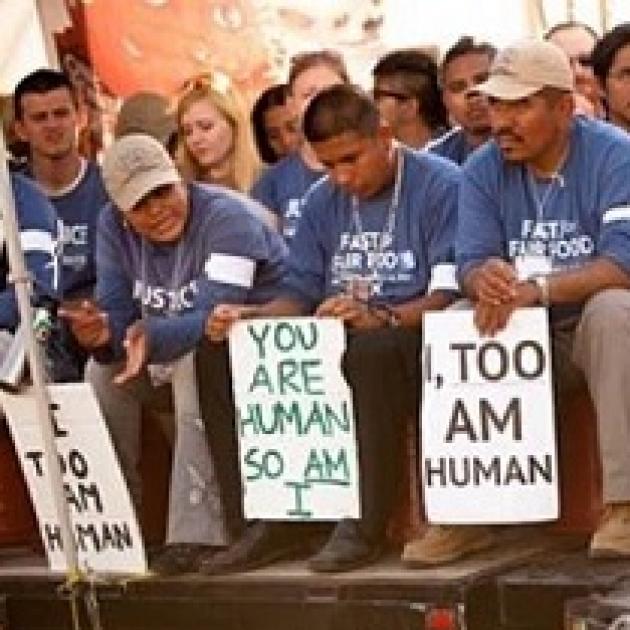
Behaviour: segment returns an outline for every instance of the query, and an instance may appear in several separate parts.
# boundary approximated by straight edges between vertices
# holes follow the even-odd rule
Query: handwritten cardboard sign
[[[68,507],[77,548],[80,568],[102,573],[145,573],[146,561],[142,539],[130,498],[104,421],[90,385],[81,383],[49,386],[55,424],[55,438],[61,465],[66,503]],[[0,393],[0,404],[6,415],[20,461],[34,505],[50,567],[54,571],[66,571],[66,564],[62,543],[61,530],[55,512],[51,484],[44,455],[44,447],[33,394],[28,392],[18,395]]]
[[[244,487],[244,509],[247,518],[294,520],[331,520],[359,516],[359,486],[353,406],[351,392],[341,372],[340,365],[345,346],[345,331],[338,320],[319,318],[255,319],[239,323],[233,328],[229,339],[240,451],[240,464]]]

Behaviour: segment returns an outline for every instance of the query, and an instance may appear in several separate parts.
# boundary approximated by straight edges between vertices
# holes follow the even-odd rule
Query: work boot
[[[494,545],[495,541],[493,533],[489,527],[476,525],[431,525],[426,531],[422,537],[411,541],[405,545],[402,556],[403,563],[412,568],[420,568],[445,564],[453,562],[473,553],[488,549]]]
[[[202,558],[207,558],[210,554],[215,552],[216,548],[208,545],[181,543],[166,545],[161,552],[152,559],[149,564],[149,569],[154,573],[163,576],[169,576],[198,571]]]
[[[599,525],[592,537],[589,550],[590,558],[630,558],[630,503],[616,503],[607,505]]]
[[[363,535],[357,522],[349,519],[344,519],[338,523],[324,547],[315,555],[308,560],[308,567],[311,571],[321,573],[334,573],[348,571],[362,567],[372,563],[377,560],[381,552],[381,547],[368,541]]]
[[[266,522],[258,521],[248,527],[242,537],[229,547],[202,561],[198,570],[200,574],[211,575],[218,575],[251,570],[265,566],[281,560],[293,558],[304,553],[305,542],[296,536],[295,523]]]

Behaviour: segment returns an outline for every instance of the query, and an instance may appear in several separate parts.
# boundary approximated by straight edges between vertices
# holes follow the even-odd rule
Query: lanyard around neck
[[[402,187],[404,156],[403,151],[398,147],[395,148],[396,164],[396,172],[392,196],[382,231],[376,245],[376,253],[377,255],[382,253],[386,242],[391,242],[395,228],[396,218],[396,212],[399,205]],[[364,230],[360,214],[359,207],[360,202],[356,196],[352,196],[352,213],[353,227],[355,234],[359,238],[363,236]]]
[[[544,220],[545,210],[551,198],[552,194],[559,189],[564,187],[564,179],[559,173],[555,173],[549,178],[551,181],[547,185],[542,195],[538,195],[538,186],[530,170],[526,168],[527,181],[530,195],[534,203],[536,212],[535,223],[538,224]]]

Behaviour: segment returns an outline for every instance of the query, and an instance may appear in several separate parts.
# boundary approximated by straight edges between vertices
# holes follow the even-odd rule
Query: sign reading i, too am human
[[[237,419],[241,474],[244,485],[244,511],[246,517],[276,520],[335,520],[343,518],[358,518],[360,514],[358,470],[354,416],[351,392],[341,372],[341,361],[345,348],[345,332],[341,322],[333,318],[298,318],[259,319],[239,322],[231,330],[229,342]]]
[[[77,550],[79,569],[108,574],[133,574],[146,572],[146,560],[142,539],[132,504],[104,421],[90,385],[85,383],[48,385],[54,424],[54,435],[62,474],[63,488]],[[57,515],[34,394],[28,390],[19,396],[0,392],[0,405],[5,412],[38,519],[41,535],[51,570],[67,571],[61,529]]]
[[[506,328],[494,337],[480,337],[474,325],[472,310],[457,310],[426,314],[424,318],[423,341],[423,400],[421,414],[422,457],[420,466],[428,521],[447,524],[535,522],[556,519],[558,515],[558,471],[551,375],[548,319],[544,308],[519,309],[513,313]]]

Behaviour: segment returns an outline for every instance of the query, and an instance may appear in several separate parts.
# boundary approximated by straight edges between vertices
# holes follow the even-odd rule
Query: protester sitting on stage
[[[277,214],[281,233],[288,242],[293,238],[301,215],[304,198],[310,187],[322,177],[324,170],[304,136],[301,127],[301,119],[308,103],[313,96],[326,87],[349,82],[347,71],[342,57],[330,50],[321,50],[296,55],[292,58],[288,79],[289,99],[288,104],[298,122],[299,131],[298,150],[265,171],[252,189],[252,196]]]
[[[440,72],[443,99],[451,121],[456,127],[428,145],[429,150],[461,165],[472,151],[490,138],[490,127],[487,99],[474,90],[475,86],[487,79],[490,67],[496,51],[490,44],[477,42],[471,37],[467,36],[462,38],[447,51],[441,63]]]
[[[58,242],[60,237],[57,218],[54,208],[37,187],[28,179],[16,173],[11,173],[10,178],[15,204],[16,216],[21,246],[25,259],[26,268],[32,276],[33,304],[53,309],[56,302],[60,297],[60,264],[58,258]],[[2,272],[0,280],[0,361],[8,349],[12,336],[19,324],[20,319],[7,251],[7,243],[4,241],[2,249]],[[5,228],[3,236],[6,241],[7,235]]]
[[[516,307],[541,305],[550,309],[553,365],[559,403],[565,402],[573,387],[585,378],[597,413],[605,514],[589,545],[591,557],[630,556],[630,401],[628,397],[630,339],[630,138],[616,128],[593,119],[574,116],[573,77],[567,56],[550,42],[527,41],[507,47],[498,55],[488,80],[477,88],[490,98],[490,117],[494,140],[471,155],[463,168],[459,204],[456,258],[464,291],[474,304],[474,319],[480,334],[492,336],[505,327]],[[407,545],[403,558],[412,565],[432,565],[453,561],[466,554],[492,546],[493,534],[484,526],[430,526],[424,537]]]
[[[248,198],[221,187],[184,182],[164,147],[155,139],[145,135],[128,135],[114,142],[103,158],[104,183],[113,202],[102,211],[97,252],[97,281],[95,301],[64,312],[78,340],[95,355],[86,368],[87,378],[93,384],[116,448],[136,506],[141,502],[141,481],[138,472],[140,419],[138,401],[160,408],[170,405],[172,375],[176,379],[181,358],[196,349],[204,334],[206,318],[218,302],[259,302],[275,297],[282,282],[286,250],[281,238],[252,215]],[[195,568],[201,552],[209,545],[222,544],[241,527],[240,506],[230,492],[220,495],[227,523],[209,521],[207,514],[221,513],[217,506],[202,506],[201,496],[208,497],[213,483],[206,444],[200,432],[199,415],[192,414],[198,437],[184,444],[179,419],[172,474],[167,547],[165,554],[157,559],[153,569],[170,574]],[[220,491],[224,489],[221,460],[236,447],[225,439],[225,427],[206,425]],[[177,412],[178,392],[173,379],[173,395]],[[182,384],[187,387],[195,375],[189,374]],[[179,493],[172,491],[175,483],[186,490]]]
[[[402,49],[389,52],[378,61],[373,69],[374,81],[373,93],[381,114],[390,126],[396,139],[410,147],[418,149],[423,148],[428,142],[444,133],[448,127],[447,113],[442,98],[438,77],[438,69],[434,58],[426,51],[418,49]]]
[[[604,95],[604,100],[607,120],[625,131],[630,133],[630,21],[617,26],[603,36],[595,46],[591,59],[594,71]]]
[[[288,104],[288,88],[284,83],[270,87],[263,91],[256,101],[252,110],[251,119],[255,142],[261,159],[267,164],[274,164],[298,148],[299,137],[297,120],[294,111]]]
[[[325,546],[308,563],[313,572],[333,572],[349,570],[373,562],[382,550],[386,525],[400,478],[403,418],[417,414],[419,385],[418,358],[422,313],[447,306],[456,287],[452,254],[459,169],[454,164],[427,153],[416,153],[395,143],[387,126],[379,121],[379,112],[374,102],[357,88],[343,84],[323,90],[308,104],[302,129],[318,160],[324,165],[329,175],[308,194],[289,258],[287,286],[284,296],[261,306],[217,306],[207,323],[210,340],[223,341],[232,322],[243,317],[315,314],[340,318],[349,330],[343,368],[352,390],[356,415],[362,507],[361,520],[340,520]],[[291,535],[292,524],[261,522],[248,529],[244,537],[233,546],[205,562],[200,569],[206,574],[256,567],[295,552],[302,541]],[[215,378],[207,376],[216,388],[201,393],[209,412],[226,408]],[[234,427],[234,409],[213,420]],[[222,344],[214,344],[217,357],[226,354]],[[206,363],[207,371],[220,362]]]

